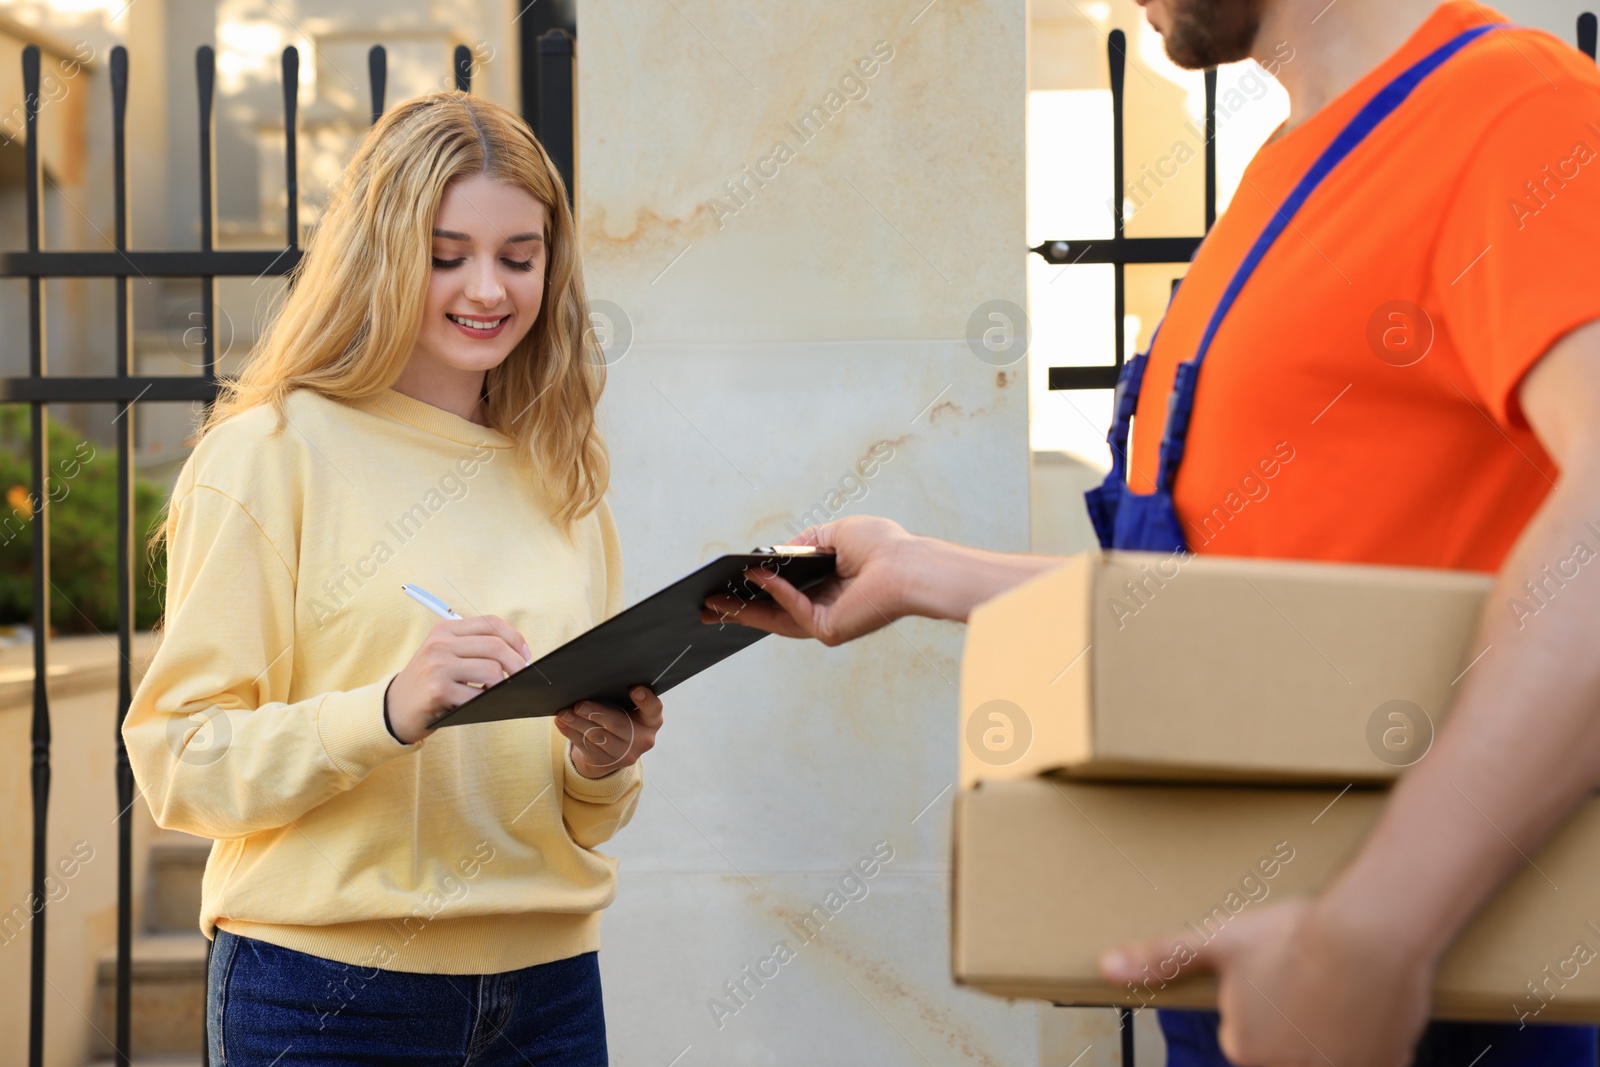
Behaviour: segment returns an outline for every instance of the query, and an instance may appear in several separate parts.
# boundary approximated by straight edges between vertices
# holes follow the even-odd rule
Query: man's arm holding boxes
[[[1218,972],[1223,1051],[1242,1062],[1276,1062],[1318,1051],[1339,1063],[1403,1064],[1427,1018],[1433,971],[1459,931],[1600,779],[1600,583],[1573,582],[1545,602],[1536,619],[1515,619],[1511,612],[1486,610],[1478,645],[1493,647],[1469,672],[1431,753],[1401,778],[1371,838],[1341,876],[1314,901],[1278,904],[1244,916],[1206,949],[1201,962]],[[1523,533],[1501,571],[1491,605],[1519,599],[1525,580],[1570,554],[1589,523],[1600,517],[1600,322],[1591,322],[1556,343],[1526,378],[1519,395],[1527,420],[1561,470],[1561,481]],[[1164,949],[1169,937],[1110,953],[1102,965],[1108,978],[1124,982]]]
[[[1343,873],[1315,899],[1275,903],[1238,916],[1191,964],[1217,972],[1224,1052],[1242,1062],[1404,1063],[1427,1019],[1433,976],[1441,958],[1468,921],[1600,780],[1600,583],[1569,582],[1531,618],[1486,610],[1475,647],[1491,649],[1459,680],[1459,691],[1431,751],[1399,781],[1373,834]],[[837,646],[910,614],[964,621],[975,606],[1065,562],[1057,558],[989,552],[913,535],[885,518],[851,517],[807,531],[798,541],[832,547],[838,554],[838,577],[807,596],[777,577],[753,574],[775,600],[767,604],[711,604],[746,625]],[[1600,521],[1600,320],[1572,331],[1549,348],[1517,392],[1523,412],[1562,476],[1502,567],[1490,605],[1521,599],[1525,581],[1571,555],[1592,521]],[[1121,986],[1171,954],[1172,936],[1108,951],[1101,964],[1105,978]]]

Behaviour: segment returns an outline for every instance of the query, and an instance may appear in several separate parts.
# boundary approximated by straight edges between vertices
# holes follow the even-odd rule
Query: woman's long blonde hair
[[[523,340],[486,376],[484,412],[489,426],[514,440],[516,457],[542,482],[558,526],[567,528],[596,508],[607,488],[610,462],[594,416],[604,381],[604,361],[589,325],[575,229],[561,175],[525,123],[507,109],[460,91],[431,93],[401,103],[385,114],[362,141],[294,273],[292,289],[241,375],[222,386],[196,440],[232,415],[264,403],[275,405],[280,433],[285,423],[284,400],[293,389],[308,388],[337,401],[367,398],[392,385],[404,370],[419,330],[431,268],[432,230],[445,189],[454,181],[479,174],[526,191],[545,206],[549,223],[546,283],[540,315]]]

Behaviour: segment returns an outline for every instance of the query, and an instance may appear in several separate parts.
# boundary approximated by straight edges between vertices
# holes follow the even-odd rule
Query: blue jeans
[[[217,930],[209,964],[207,988],[207,1039],[212,1067],[311,1067],[381,1063],[401,1067],[604,1067],[608,1060],[598,960],[595,952],[492,976],[418,974],[347,965]]]
[[[1427,1027],[1414,1055],[1413,1067],[1556,1067],[1597,1067],[1597,1029],[1592,1026],[1530,1024],[1521,1029],[1512,1024],[1434,1023]],[[1167,1044],[1167,1067],[1225,1067],[1230,1063],[1221,1052],[1216,1035],[1219,1016],[1214,1011],[1160,1010],[1157,1015]]]

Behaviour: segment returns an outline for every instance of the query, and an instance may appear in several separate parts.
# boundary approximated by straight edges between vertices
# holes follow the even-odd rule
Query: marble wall
[[[720,552],[783,541],[808,519],[857,512],[887,514],[918,530],[1002,549],[1026,549],[1029,535],[1026,362],[968,344],[969,320],[990,300],[1024,304],[1023,221],[1024,5],[1001,0],[750,6],[726,0],[618,1],[580,9],[578,203],[590,294],[605,312],[612,367],[603,413],[615,464],[613,503],[624,538],[630,603]],[[1037,1062],[1036,1011],[953,988],[948,966],[948,824],[956,757],[956,685],[962,634],[959,626],[911,620],[841,650],[773,638],[672,692],[638,816],[611,846],[622,863],[620,893],[607,918],[603,964],[615,1061],[632,1064],[1012,1064]],[[844,877],[865,859],[872,878]]]

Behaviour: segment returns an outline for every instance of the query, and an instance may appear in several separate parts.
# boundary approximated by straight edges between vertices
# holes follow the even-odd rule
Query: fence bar
[[[50,756],[51,730],[47,688],[47,655],[50,614],[49,587],[47,412],[42,398],[31,405],[32,485],[31,520],[33,583],[33,710],[31,728],[31,781],[33,810],[30,991],[29,1012],[29,1067],[43,1067],[46,905],[46,835],[51,776]],[[38,137],[41,55],[39,47],[30,44],[22,52],[26,133],[26,230],[29,251],[39,251],[42,238],[42,174]],[[30,377],[43,379],[46,368],[43,278],[31,277],[28,284]]]
[[[1209,233],[1215,221],[1217,193],[1216,97],[1217,93],[1217,70],[1213,67],[1204,71],[1205,103],[1205,232]]]
[[[134,799],[134,779],[120,728],[132,701],[131,659],[134,622],[133,558],[133,498],[134,412],[131,402],[114,420],[116,424],[117,480],[117,540],[119,684],[115,735],[118,854],[116,993],[114,1049],[118,1067],[130,1067],[131,1033],[132,871],[132,807]],[[111,53],[113,146],[114,248],[125,252],[128,246],[127,180],[125,127],[128,86],[128,54],[120,44]],[[130,279],[125,276],[114,280],[116,320],[116,376],[126,380],[134,371],[133,359]]]
[[[455,81],[455,90],[462,92],[471,92],[473,58],[471,50],[465,45],[457,45],[454,50],[453,57],[453,62]]]
[[[386,84],[386,49],[381,45],[374,45],[368,52],[369,81],[370,85],[372,123],[376,124],[383,112]]]
[[[1124,116],[1125,34],[1119,29],[1113,29],[1108,37],[1108,60],[1113,112],[1113,193],[1114,240],[1125,239],[1124,194],[1124,141],[1123,126]],[[1114,267],[1114,366],[1119,373],[1124,361],[1125,335],[1125,260],[1112,260]]]
[[[130,403],[137,399],[155,402],[211,401],[218,389],[217,380],[191,376],[119,376],[65,376],[42,380],[34,377],[0,378],[0,402],[123,403]]]
[[[1090,365],[1088,366],[1053,366],[1048,368],[1048,389],[1055,390],[1115,389],[1120,373],[1119,368],[1108,365]]]
[[[574,103],[575,51],[573,38],[562,29],[551,29],[538,38],[537,61],[539,85],[539,112],[536,127],[539,140],[551,158],[565,185],[570,206],[575,203],[574,172]]]
[[[200,210],[200,251],[204,254],[214,251],[215,205],[215,141],[214,87],[215,53],[211,46],[203,45],[196,50],[196,70],[199,110]],[[201,310],[203,329],[203,376],[209,380],[215,380],[215,316],[216,286],[214,274],[206,273],[201,275]]]
[[[537,60],[540,37],[551,29],[561,29],[576,38],[576,0],[539,0],[535,3],[518,4],[521,9],[513,21],[517,28],[518,51],[521,58],[519,65],[520,115],[543,144],[546,140],[545,132],[540,126],[541,107],[540,103],[541,85]]]
[[[40,251],[0,253],[0,277],[115,277],[132,275],[146,278],[175,277],[284,275],[299,261],[300,251],[287,249],[275,252],[270,250],[158,251]]]
[[[291,45],[283,50],[281,61],[284,109],[286,185],[286,248],[299,249],[297,161],[297,102],[299,59],[297,49]]]
[[[1201,237],[1150,237],[1145,238],[1099,239],[1072,242],[1050,241],[1030,250],[1052,264],[1145,264],[1186,262],[1200,245]]]
[[[1591,12],[1586,12],[1579,15],[1577,21],[1577,39],[1579,49],[1592,59],[1596,59],[1597,33],[1597,16]]]

